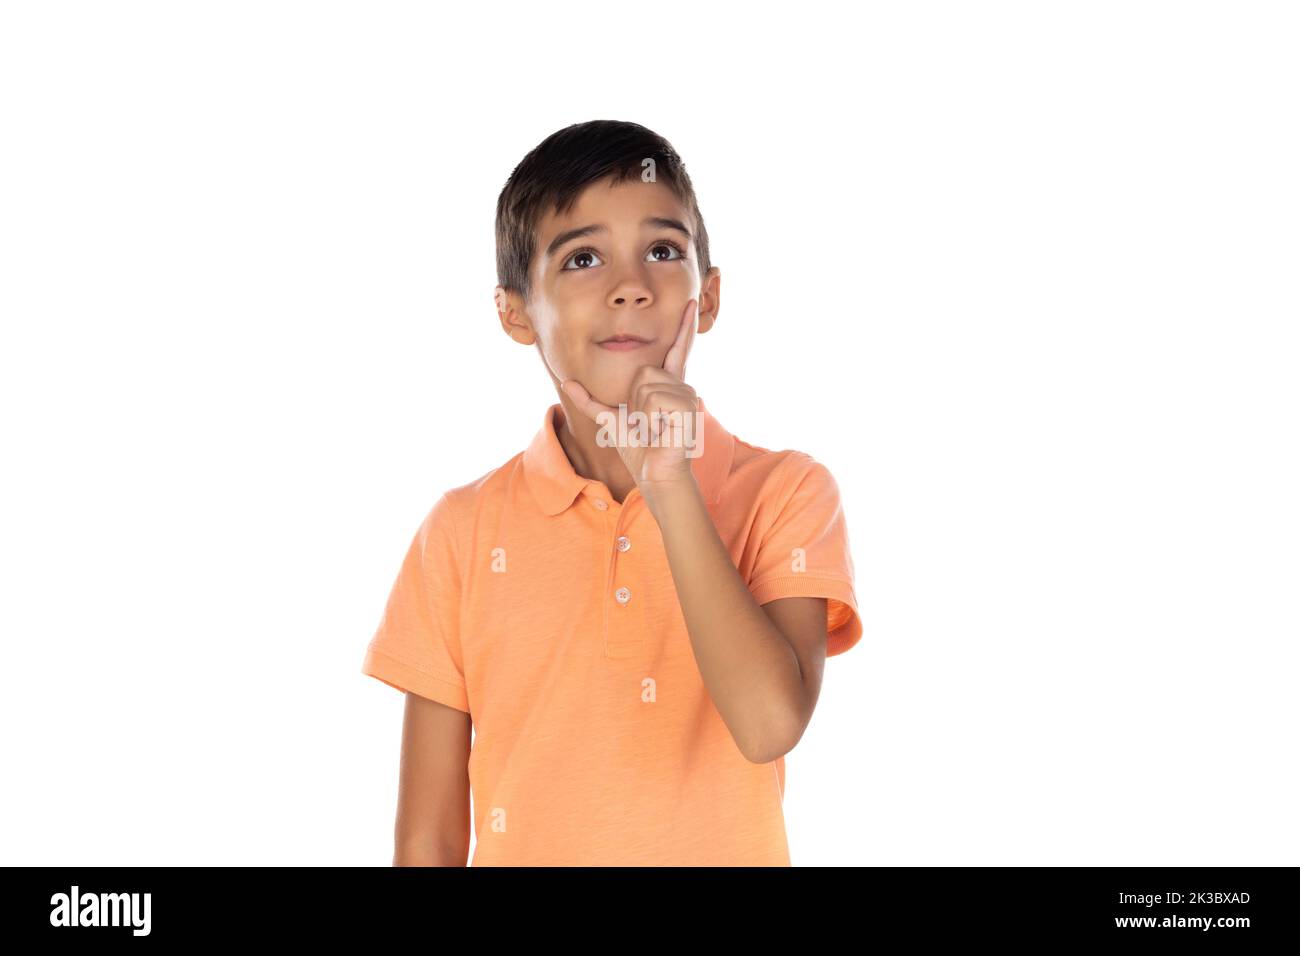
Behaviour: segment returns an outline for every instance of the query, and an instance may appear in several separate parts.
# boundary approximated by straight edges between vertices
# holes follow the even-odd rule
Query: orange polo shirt
[[[566,413],[558,402],[547,409],[541,428],[527,449],[478,479],[443,493],[416,531],[365,656],[363,674],[471,714],[474,730],[469,766],[476,844],[470,866],[791,865],[783,816],[784,758],[758,765],[743,757],[709,696],[698,669],[657,523],[635,488],[618,504],[602,482],[577,475],[555,433]],[[690,463],[718,532],[757,604],[795,595],[828,598],[827,656],[845,652],[861,637],[846,524],[836,482],[826,467],[800,451],[761,449],[730,434],[700,401],[702,453]]]

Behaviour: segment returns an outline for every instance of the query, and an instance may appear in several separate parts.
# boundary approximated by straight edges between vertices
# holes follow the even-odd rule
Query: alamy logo
[[[686,447],[685,458],[701,457],[703,453],[703,413],[698,411],[686,412],[678,410],[654,412],[654,422],[646,412],[638,410],[629,412],[626,403],[621,403],[615,411],[602,411],[594,417],[599,427],[595,441],[599,447]]]
[[[151,893],[109,893],[80,895],[78,885],[72,885],[70,894],[58,893],[51,897],[52,910],[50,916],[50,925],[71,927],[128,926],[133,927],[133,936],[147,936],[150,932]]]

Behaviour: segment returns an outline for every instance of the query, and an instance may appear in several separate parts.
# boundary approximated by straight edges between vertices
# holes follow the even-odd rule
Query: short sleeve
[[[470,712],[459,634],[459,619],[461,583],[457,557],[457,536],[450,501],[445,493],[424,519],[411,542],[390,593],[380,624],[367,647],[362,671],[401,691],[408,691],[465,712]]]
[[[776,599],[799,596],[827,598],[828,641],[827,657],[843,653],[858,642],[863,632],[854,588],[854,573],[846,521],[836,480],[825,466],[802,452],[793,452],[778,470],[784,470],[787,478],[780,482],[779,498],[767,512],[772,515],[766,526],[754,530],[761,537],[748,583],[755,602],[761,605]]]

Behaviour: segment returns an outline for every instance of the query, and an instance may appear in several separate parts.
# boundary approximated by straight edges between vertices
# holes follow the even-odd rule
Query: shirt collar
[[[523,454],[523,467],[525,478],[536,500],[546,514],[555,516],[570,507],[584,486],[593,481],[576,473],[561,444],[555,430],[564,415],[563,405],[556,403],[548,407],[543,417],[543,424]],[[719,500],[734,457],[734,438],[708,411],[703,400],[697,398],[702,421],[701,454],[690,459],[692,470],[706,503],[713,504]]]

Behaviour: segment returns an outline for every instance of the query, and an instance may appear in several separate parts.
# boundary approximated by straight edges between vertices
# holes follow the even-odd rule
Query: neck
[[[569,399],[561,395],[561,408],[555,423],[556,435],[571,465],[580,476],[602,482],[620,505],[636,485],[616,448],[599,446],[596,439],[601,426],[572,407]]]

